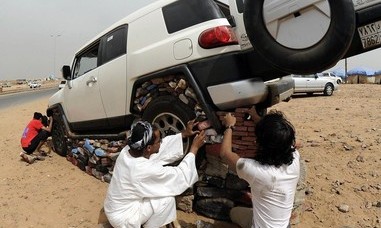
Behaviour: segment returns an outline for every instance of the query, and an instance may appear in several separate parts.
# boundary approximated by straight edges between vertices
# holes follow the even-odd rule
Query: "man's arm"
[[[233,128],[236,122],[236,118],[230,113],[227,113],[225,117],[225,122],[226,130],[225,130],[220,153],[221,160],[227,164],[228,164],[230,170],[236,172],[236,165],[239,158],[240,158],[236,153],[232,152],[232,138]]]
[[[49,120],[49,124],[46,128],[44,125],[41,129],[46,130],[46,131],[51,132],[53,120],[53,119],[50,115]]]

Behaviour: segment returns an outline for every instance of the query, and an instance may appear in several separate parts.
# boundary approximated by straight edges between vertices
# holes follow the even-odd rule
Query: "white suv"
[[[49,99],[49,109],[54,112],[54,121],[52,135],[55,149],[58,154],[65,155],[67,151],[67,138],[121,138],[136,118],[142,118],[159,124],[163,135],[171,134],[182,130],[189,119],[207,120],[217,132],[221,132],[221,124],[216,112],[255,105],[262,110],[284,100],[288,100],[293,93],[294,81],[288,76],[290,72],[308,73],[321,71],[334,64],[343,57],[351,43],[355,27],[355,19],[354,6],[351,0],[307,1],[287,1],[285,6],[281,1],[259,0],[253,1],[229,0],[229,4],[211,0],[158,0],[126,17],[92,39],[76,53],[71,66],[64,66],[62,70],[67,85]]]

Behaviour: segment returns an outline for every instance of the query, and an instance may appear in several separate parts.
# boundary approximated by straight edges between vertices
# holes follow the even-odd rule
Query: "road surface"
[[[43,89],[33,90],[15,93],[2,95],[0,97],[0,110],[6,108],[26,103],[30,102],[37,99],[44,98],[48,99],[51,96],[56,92],[58,91],[56,86],[53,88]]]

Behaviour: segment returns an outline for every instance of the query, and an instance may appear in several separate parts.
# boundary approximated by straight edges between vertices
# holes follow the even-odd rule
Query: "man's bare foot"
[[[34,163],[34,162],[36,159],[34,156],[28,155],[22,152],[21,151],[20,156],[20,157],[26,162],[30,164]]]

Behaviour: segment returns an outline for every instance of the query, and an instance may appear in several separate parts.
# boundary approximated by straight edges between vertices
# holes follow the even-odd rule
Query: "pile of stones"
[[[66,157],[71,163],[87,173],[105,182],[110,182],[115,162],[122,149],[126,144],[125,140],[114,141],[110,141],[106,139],[98,140],[85,139],[83,140],[77,140],[72,142],[71,150],[68,153]]]

